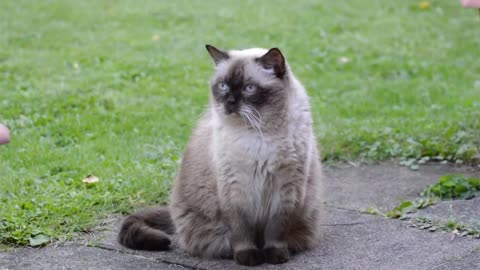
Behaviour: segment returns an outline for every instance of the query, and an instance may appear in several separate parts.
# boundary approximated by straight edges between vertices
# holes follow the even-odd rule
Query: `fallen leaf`
[[[89,184],[91,184],[95,183],[99,181],[99,178],[93,175],[88,175],[87,177],[82,180],[82,182]]]
[[[41,234],[29,238],[29,242],[30,246],[40,246],[44,244],[45,244],[51,240],[46,236]]]
[[[350,62],[350,59],[346,57],[342,57],[340,58],[339,59],[339,63],[342,64],[346,64],[346,63]]]
[[[428,1],[423,1],[419,3],[419,8],[422,9],[428,9],[430,6],[430,2]]]

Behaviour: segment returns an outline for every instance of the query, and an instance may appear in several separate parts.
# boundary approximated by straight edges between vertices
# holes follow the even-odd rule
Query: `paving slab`
[[[416,171],[392,162],[375,165],[364,166],[330,167],[325,168],[326,180],[324,184],[324,191],[325,203],[351,209],[366,209],[370,207],[374,207],[384,211],[389,210],[398,205],[400,200],[411,200],[419,197],[419,193],[423,191],[427,186],[436,183],[441,176],[447,174],[461,173],[473,177],[480,177],[480,169],[466,166],[458,166],[450,164],[441,164],[435,163],[422,165]]]
[[[397,220],[385,219],[344,210],[336,210],[328,212],[331,224],[324,224],[322,241],[319,247],[311,251],[302,253],[294,257],[286,264],[278,266],[268,265],[262,265],[260,269],[303,269],[308,270],[321,269],[427,269],[464,255],[480,247],[480,241],[464,238],[456,238],[452,241],[449,234],[433,233],[428,233],[407,227],[407,223]],[[240,267],[229,261],[218,261],[210,260],[198,265],[203,268],[216,270],[225,269],[248,269],[248,267]]]
[[[372,166],[326,168],[325,201],[324,217],[322,221],[322,240],[319,246],[313,250],[293,256],[288,263],[277,266],[264,264],[253,269],[436,269],[480,269],[480,240],[468,237],[452,237],[452,233],[432,232],[412,228],[408,222],[364,214],[359,210],[369,207],[375,207],[386,210],[398,204],[398,198],[413,199],[428,185],[436,182],[441,175],[448,173],[463,173],[477,177],[480,171],[467,167],[436,165],[422,166],[417,172],[389,163],[385,164]],[[232,260],[216,260],[195,258],[188,256],[176,248],[166,252],[150,252],[129,250],[120,246],[116,241],[116,236],[120,222],[120,218],[114,218],[101,229],[76,241],[62,246],[37,249],[28,248],[18,249],[8,253],[0,253],[0,270],[9,269],[153,269],[214,269],[252,269],[236,265]],[[458,213],[459,217],[472,218],[478,217],[476,200],[450,202],[454,206],[439,204],[427,210],[442,217],[447,209],[454,209],[449,214]]]
[[[434,270],[450,270],[454,269],[471,270],[476,270],[480,269],[480,250],[476,249],[466,255],[458,257],[453,258],[431,269]]]
[[[128,270],[132,269],[153,270],[163,269],[168,270],[182,270],[189,269],[180,265],[162,262],[154,257],[144,257],[136,255],[125,254],[115,251],[83,246],[75,244],[68,244],[64,246],[40,248],[29,248],[19,249],[13,252],[7,253],[0,253],[0,270],[14,270],[18,269],[31,270],[71,270],[76,270],[80,269],[89,270]]]

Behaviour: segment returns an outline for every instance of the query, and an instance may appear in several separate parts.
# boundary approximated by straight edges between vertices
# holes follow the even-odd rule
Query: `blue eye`
[[[218,89],[223,92],[225,92],[229,90],[229,89],[228,85],[222,82],[221,82],[219,83],[218,84]]]
[[[252,94],[256,91],[257,87],[255,85],[249,84],[244,87],[244,91],[248,94]]]

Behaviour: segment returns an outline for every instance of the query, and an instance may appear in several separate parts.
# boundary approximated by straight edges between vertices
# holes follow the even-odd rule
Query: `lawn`
[[[133,209],[168,201],[168,192],[185,144],[196,121],[207,104],[209,91],[207,83],[212,71],[212,63],[203,45],[209,43],[222,48],[281,47],[297,76],[306,86],[310,94],[316,129],[323,159],[328,163],[345,160],[372,161],[394,158],[418,160],[425,157],[456,162],[474,162],[479,158],[480,104],[479,20],[474,10],[465,10],[455,1],[430,1],[430,5],[421,8],[418,1],[385,1],[363,0],[341,1],[103,1],[49,1],[3,0],[0,4],[0,121],[12,130],[12,144],[0,147],[0,244],[4,246],[35,245],[73,238],[77,232],[87,231],[110,213],[130,213]],[[98,183],[87,185],[81,179],[91,174],[100,178]]]

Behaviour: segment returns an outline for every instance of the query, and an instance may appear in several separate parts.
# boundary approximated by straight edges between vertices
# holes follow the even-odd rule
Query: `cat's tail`
[[[119,233],[118,238],[119,243],[128,248],[142,250],[168,250],[171,244],[171,240],[168,234],[174,234],[175,229],[168,207],[160,207],[160,208],[141,211],[133,214],[129,216],[124,220]]]

